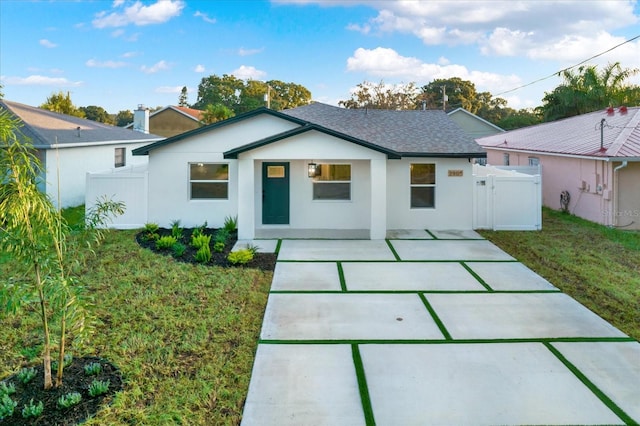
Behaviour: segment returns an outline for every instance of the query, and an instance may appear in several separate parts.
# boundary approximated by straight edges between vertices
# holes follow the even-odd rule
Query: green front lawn
[[[82,269],[81,277],[95,306],[93,311],[98,320],[94,335],[84,348],[70,349],[77,356],[98,355],[109,360],[121,369],[126,388],[111,405],[85,424],[92,425],[168,424],[203,425],[234,425],[239,423],[250,377],[253,360],[272,273],[253,269],[212,267],[181,263],[139,247],[134,238],[135,231],[109,232],[105,241]],[[24,364],[37,359],[41,348],[38,318],[34,313],[23,313],[6,317],[0,312],[0,379],[16,372]],[[11,271],[11,260],[0,263],[0,276],[7,277]]]
[[[571,215],[545,208],[543,212],[543,229],[539,231],[514,232],[510,231],[480,231],[481,235],[494,243],[622,331],[635,339],[640,341],[640,232],[617,229],[602,226]]]

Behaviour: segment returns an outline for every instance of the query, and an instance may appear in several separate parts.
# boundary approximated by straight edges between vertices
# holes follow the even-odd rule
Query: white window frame
[[[229,181],[230,167],[229,163],[221,162],[189,162],[187,168],[188,166],[188,192],[190,201],[227,201],[229,198]],[[224,198],[194,198],[192,194],[193,183],[223,183],[227,185],[227,196]],[[192,179],[191,170],[193,165],[200,166],[210,165],[223,166],[227,166],[227,179]]]
[[[509,166],[510,164],[510,157],[509,153],[503,153],[503,165],[505,166]]]
[[[126,166],[126,148],[124,147],[116,147],[114,150],[114,166],[115,168],[124,167]],[[119,162],[119,160],[120,155],[121,156],[121,160]]]
[[[529,166],[535,167],[539,166],[540,162],[538,157],[535,157],[531,156],[533,157],[528,157],[528,162]]]
[[[437,176],[437,163],[411,163],[409,170],[409,186],[410,184],[409,193],[409,203],[410,209],[436,209],[436,198]],[[434,183],[424,184],[416,184],[412,183],[411,169],[415,165],[432,165],[434,168]],[[433,206],[413,206],[412,188],[433,188]]]
[[[312,202],[351,202],[352,200],[353,165],[350,163],[317,163],[317,170],[321,171],[323,165],[328,166],[349,166],[349,180],[320,180],[316,177],[312,178]],[[348,198],[339,199],[321,198],[315,198],[315,185],[330,185],[333,184],[349,184],[349,194]]]

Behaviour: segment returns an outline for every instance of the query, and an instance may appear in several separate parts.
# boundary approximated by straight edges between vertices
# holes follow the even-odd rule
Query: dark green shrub
[[[215,234],[214,239],[215,242],[221,242],[225,244],[226,244],[230,234],[226,229],[223,228],[218,230]]]
[[[176,258],[182,257],[184,254],[186,250],[186,246],[180,242],[176,242],[172,247],[173,256]]]
[[[234,251],[230,253],[227,258],[229,262],[235,265],[245,264],[249,262],[254,259],[254,254],[248,249],[242,249],[240,250]]]

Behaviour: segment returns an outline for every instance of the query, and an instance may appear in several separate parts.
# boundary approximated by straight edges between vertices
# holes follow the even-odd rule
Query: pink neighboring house
[[[543,204],[554,209],[562,209],[561,196],[564,190],[569,193],[568,211],[576,215],[600,224],[628,229],[640,229],[640,107],[618,107],[519,129],[477,139],[478,143],[487,150],[487,163],[492,165],[531,166],[540,165],[542,170]]]

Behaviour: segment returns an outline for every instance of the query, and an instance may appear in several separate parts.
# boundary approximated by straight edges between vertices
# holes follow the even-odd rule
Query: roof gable
[[[528,151],[551,154],[584,156],[598,158],[640,158],[640,107],[630,107],[611,110],[603,110],[514,130],[499,134],[477,139],[478,143],[487,148]]]
[[[22,121],[21,131],[31,142],[35,148],[44,149],[55,147],[112,143],[154,142],[162,138],[160,136],[138,132],[81,118],[58,113],[10,101],[0,100],[0,109],[6,109]]]

